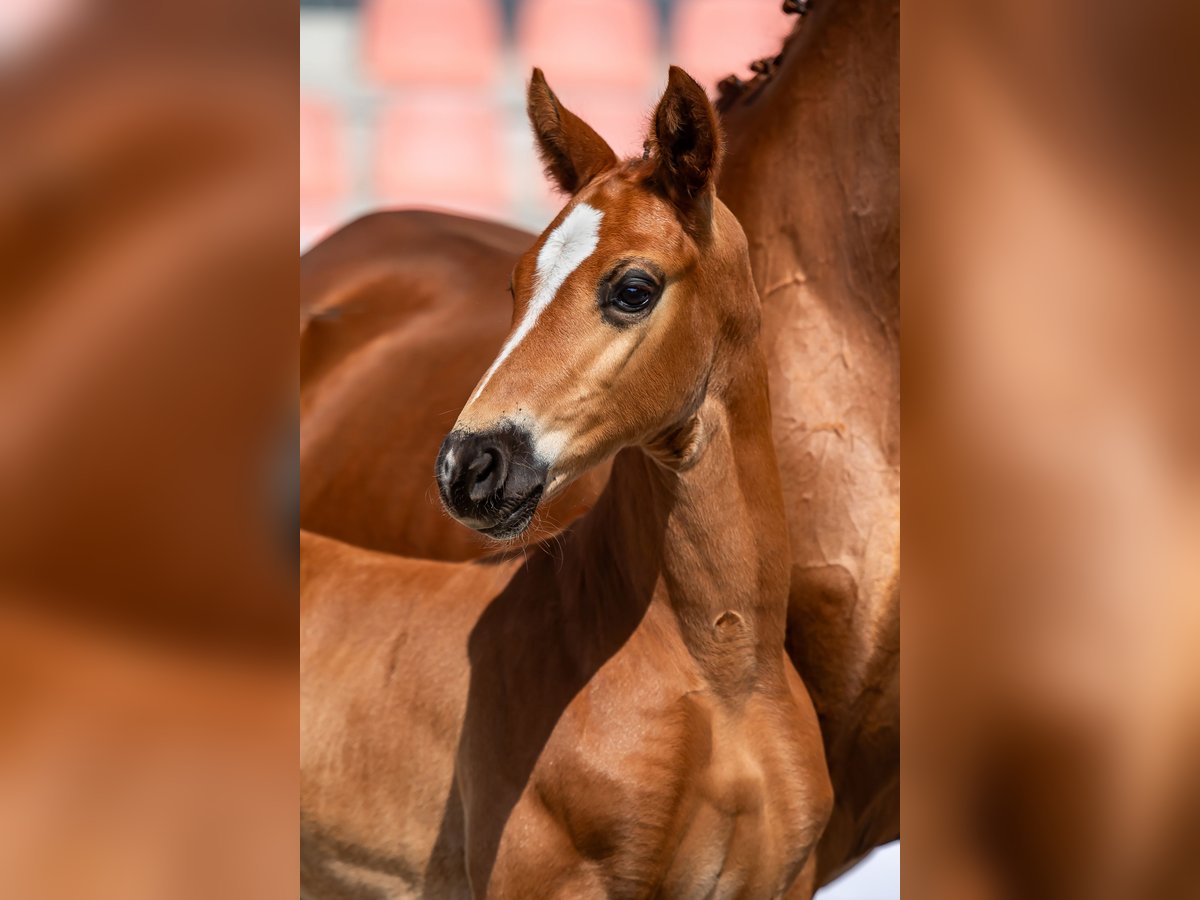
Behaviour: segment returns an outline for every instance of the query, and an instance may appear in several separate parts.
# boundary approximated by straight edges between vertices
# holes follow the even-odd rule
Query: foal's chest
[[[753,695],[732,703],[716,697],[684,656],[668,653],[648,656],[635,637],[622,653],[610,660],[571,701],[554,727],[500,835],[488,896],[725,898],[780,896],[803,862],[814,840],[808,814],[807,733],[791,697]]]

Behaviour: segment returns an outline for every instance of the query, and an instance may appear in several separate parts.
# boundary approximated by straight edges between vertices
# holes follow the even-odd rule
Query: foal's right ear
[[[535,67],[528,89],[527,108],[529,117],[548,176],[567,194],[574,194],[598,174],[617,163],[616,155],[610,147],[590,126],[563,106],[548,86],[541,70]]]

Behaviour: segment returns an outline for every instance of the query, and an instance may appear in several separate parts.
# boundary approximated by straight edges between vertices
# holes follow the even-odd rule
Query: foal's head
[[[735,359],[756,340],[759,315],[744,233],[714,191],[722,144],[718,122],[704,91],[682,70],[672,66],[667,88],[654,113],[643,158],[621,161],[594,130],[560,104],[536,68],[528,91],[528,112],[548,174],[571,199],[512,272],[514,327],[442,445],[435,472],[446,509],[463,523],[497,539],[515,538],[527,527],[540,501],[624,446],[643,446],[665,464],[684,467],[696,451],[695,418],[706,395],[728,384]]]

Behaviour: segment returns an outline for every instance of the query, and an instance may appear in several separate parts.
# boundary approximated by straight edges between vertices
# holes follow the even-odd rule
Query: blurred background
[[[380,206],[425,206],[481,215],[540,232],[561,205],[542,177],[524,112],[524,91],[532,66],[540,66],[560,99],[595,127],[620,155],[640,154],[647,117],[665,84],[668,61],[683,66],[716,96],[716,82],[732,73],[749,78],[751,61],[777,53],[793,21],[781,12],[781,0],[301,0],[301,246],[303,250],[339,224]]]
[[[375,68],[367,6],[301,6],[298,53],[295,3],[9,0],[0,4],[0,662],[0,882],[5,896],[28,898],[295,898],[297,894],[295,524],[280,514],[276,476],[295,462],[296,209],[304,242],[376,203],[438,203],[536,227],[549,211],[521,117],[523,8],[575,7],[566,3],[441,3],[434,26],[484,24],[482,80],[417,82]],[[918,900],[1196,898],[1200,891],[1200,406],[1197,402],[1200,159],[1200,16],[1194,3],[905,0],[903,38],[905,592],[903,697],[905,885]],[[583,38],[623,75],[648,58],[643,109],[678,44],[694,2],[630,4],[650,41],[583,28]],[[400,134],[452,134],[421,154],[474,152],[500,175],[482,189],[436,184],[435,160],[401,165],[400,189],[380,175],[390,115]],[[727,49],[754,0],[731,2],[709,82],[775,47]],[[565,71],[576,59],[541,63],[565,101],[600,123],[603,103]],[[404,124],[432,114],[428,91],[442,92],[499,126]],[[859,866],[823,897],[880,898]]]

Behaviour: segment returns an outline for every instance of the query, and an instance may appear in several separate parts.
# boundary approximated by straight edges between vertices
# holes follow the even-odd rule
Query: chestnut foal
[[[477,563],[444,563],[389,556],[302,534],[302,871],[304,895],[314,897],[811,897],[814,853],[833,803],[816,715],[784,648],[789,569],[787,529],[772,437],[765,362],[758,343],[760,312],[742,229],[714,192],[722,137],[705,92],[676,67],[654,115],[646,158],[621,162],[592,129],[560,105],[536,69],[529,91],[529,112],[546,168],[572,199],[513,271],[515,326],[443,444],[435,473],[446,509],[462,523],[501,540],[520,536],[543,504],[584,471],[615,454],[610,483],[594,508],[558,540]]]

